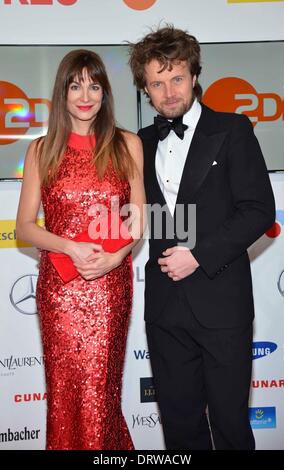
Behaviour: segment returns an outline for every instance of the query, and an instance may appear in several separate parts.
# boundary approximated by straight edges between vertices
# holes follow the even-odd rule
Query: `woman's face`
[[[89,127],[92,121],[94,121],[102,105],[103,92],[102,86],[97,82],[93,82],[88,75],[87,70],[83,68],[82,75],[83,79],[80,83],[78,77],[75,77],[73,82],[69,86],[66,104],[71,120],[73,129],[86,123]]]

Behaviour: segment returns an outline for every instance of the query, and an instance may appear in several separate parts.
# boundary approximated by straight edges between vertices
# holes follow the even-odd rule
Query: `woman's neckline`
[[[82,135],[72,131],[69,136],[68,145],[74,147],[78,149],[91,150],[95,147],[96,143],[96,138],[94,134],[92,134]]]

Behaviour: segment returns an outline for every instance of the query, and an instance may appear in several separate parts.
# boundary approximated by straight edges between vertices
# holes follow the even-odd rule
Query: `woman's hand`
[[[93,243],[85,242],[76,242],[69,239],[65,252],[72,260],[76,268],[86,263],[94,261],[96,253],[98,253],[103,250],[101,246],[97,244]]]
[[[100,246],[101,250],[99,252],[95,253],[93,259],[81,264],[76,264],[76,268],[83,278],[87,280],[92,280],[100,277],[104,275],[117,267],[121,264],[123,258],[118,252],[114,253],[110,253],[106,252]]]

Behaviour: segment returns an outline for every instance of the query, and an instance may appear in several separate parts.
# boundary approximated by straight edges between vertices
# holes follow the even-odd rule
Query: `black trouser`
[[[194,316],[184,294],[181,286],[177,286],[159,318],[152,323],[146,322],[147,336],[155,387],[160,410],[167,449],[186,449],[195,450],[212,448],[211,437],[206,412],[208,406],[210,425],[215,449],[254,449],[255,444],[248,416],[248,404],[251,375],[252,340],[252,325],[227,329],[209,329],[201,325]]]

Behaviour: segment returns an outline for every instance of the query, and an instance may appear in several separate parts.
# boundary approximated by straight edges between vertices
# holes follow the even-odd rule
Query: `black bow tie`
[[[166,118],[160,115],[159,115],[154,118],[154,124],[157,130],[159,138],[159,140],[164,140],[168,135],[171,130],[173,130],[180,139],[183,140],[184,136],[184,132],[188,127],[188,126],[182,123],[183,118],[182,116],[175,118],[171,121],[170,121]]]

